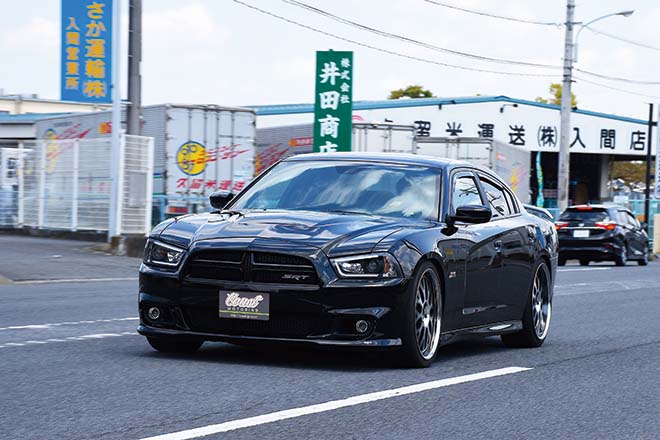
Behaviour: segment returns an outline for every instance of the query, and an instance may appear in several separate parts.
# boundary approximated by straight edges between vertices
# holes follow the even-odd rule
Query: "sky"
[[[220,0],[143,0],[143,104],[178,103],[233,105],[256,105],[313,102],[315,50],[354,50],[354,100],[384,100],[391,90],[419,83],[439,97],[502,95],[526,100],[548,95],[549,83],[561,81],[561,69],[486,62],[433,50],[360,30],[280,0]],[[366,26],[414,39],[433,46],[494,58],[562,66],[564,31],[561,26],[520,23],[476,15],[417,0],[298,0]],[[0,0],[0,87],[5,94],[35,93],[44,98],[59,99],[60,0]],[[604,75],[644,81],[660,81],[660,3],[656,0],[576,0],[576,21],[585,22],[612,12],[634,8],[632,17],[610,17],[593,25],[595,29],[653,46],[658,50],[640,47],[583,30],[579,39],[579,61],[576,68]],[[603,79],[576,72],[577,79],[573,87],[580,108],[646,119],[649,102],[660,103],[660,85],[640,85]],[[441,2],[499,15],[553,23],[565,21],[565,0],[445,0]],[[251,9],[246,4],[325,32],[380,49],[369,48],[313,31]],[[438,64],[451,64],[472,68],[547,76],[515,76],[465,70]],[[121,0],[126,31],[128,0]],[[382,50],[422,59],[426,62],[386,53]],[[125,55],[127,32],[122,34]],[[617,88],[646,96],[624,93]],[[126,64],[124,59],[124,91]]]

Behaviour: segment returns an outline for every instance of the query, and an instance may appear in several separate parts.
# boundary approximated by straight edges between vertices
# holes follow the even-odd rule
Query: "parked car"
[[[649,239],[644,227],[629,210],[620,207],[600,205],[576,205],[566,209],[555,223],[559,239],[559,265],[564,265],[568,259],[578,259],[581,265],[586,266],[592,261],[614,261],[618,267],[626,264],[628,260],[636,260],[638,264],[644,266],[648,264],[649,252]]]
[[[436,355],[438,347],[460,334],[499,335],[506,346],[539,347],[548,335],[557,258],[557,239],[553,225],[526,213],[512,191],[491,170],[466,163],[413,155],[337,153],[300,155],[287,158],[260,175],[234,199],[227,193],[214,193],[210,201],[217,211],[170,219],[153,228],[140,270],[139,331],[154,348],[163,352],[194,352],[206,341],[246,342],[252,341],[304,343],[328,346],[398,349],[398,356],[409,366],[427,367]]]
[[[548,210],[544,208],[526,204],[523,205],[527,212],[538,217],[548,221],[553,222],[554,220],[552,215]]]

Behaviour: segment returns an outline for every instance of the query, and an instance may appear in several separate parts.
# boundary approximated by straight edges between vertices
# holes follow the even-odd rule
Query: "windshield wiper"
[[[342,214],[351,215],[363,215],[373,217],[376,215],[365,212],[360,211],[342,210],[331,210],[327,212]]]

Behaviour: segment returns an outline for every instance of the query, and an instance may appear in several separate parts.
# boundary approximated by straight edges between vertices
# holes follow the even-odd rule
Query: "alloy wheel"
[[[439,285],[438,279],[432,269],[428,268],[420,276],[416,291],[415,306],[415,327],[418,351],[421,356],[427,360],[432,358],[436,351],[439,340],[441,324]]]
[[[536,336],[540,339],[544,339],[546,337],[549,327],[551,317],[552,305],[549,298],[549,285],[546,271],[542,270],[540,265],[535,275],[532,291],[532,320]]]

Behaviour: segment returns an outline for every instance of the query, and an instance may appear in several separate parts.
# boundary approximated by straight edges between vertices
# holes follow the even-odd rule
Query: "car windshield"
[[[562,213],[559,219],[560,221],[573,222],[593,223],[597,222],[608,221],[610,220],[608,212],[606,209],[590,209],[570,208],[563,213]]]
[[[423,166],[332,160],[298,161],[283,162],[277,165],[242,194],[231,206],[232,210],[253,209],[303,210],[323,212],[352,213],[422,220],[437,220],[438,214],[440,187],[440,173],[438,169]]]

